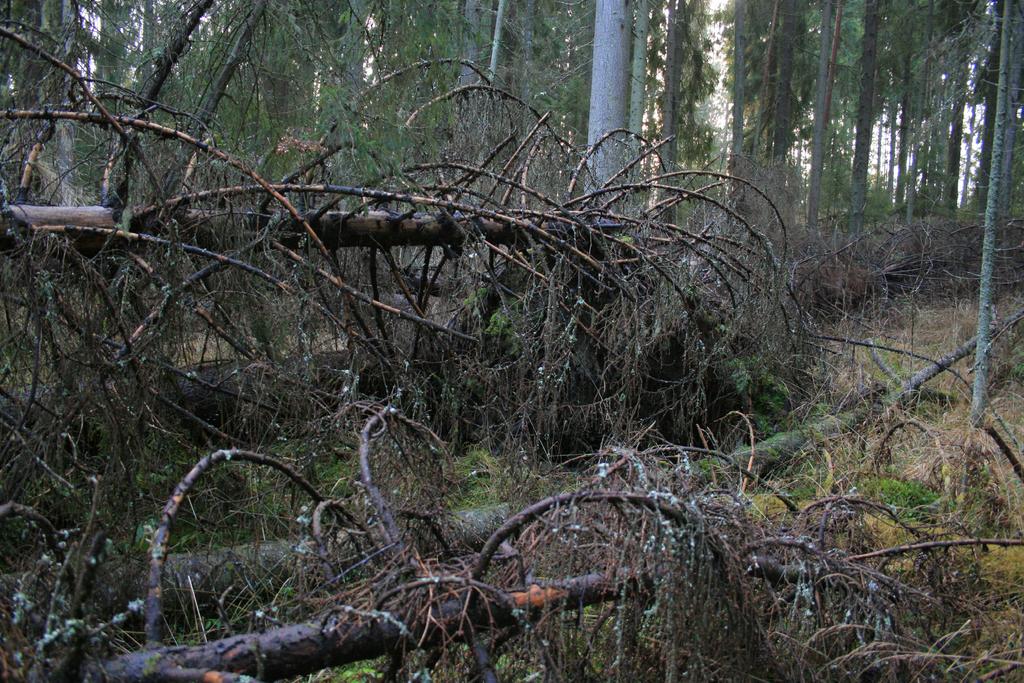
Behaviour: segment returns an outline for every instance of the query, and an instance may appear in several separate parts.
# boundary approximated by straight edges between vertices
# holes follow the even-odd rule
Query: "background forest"
[[[0,681],[1012,680],[1024,671],[1024,301],[1023,6],[1022,0],[253,0],[7,0],[0,22]]]

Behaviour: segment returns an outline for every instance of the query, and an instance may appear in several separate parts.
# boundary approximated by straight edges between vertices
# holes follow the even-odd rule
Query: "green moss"
[[[515,328],[514,320],[502,310],[497,310],[490,316],[487,326],[484,331],[484,335],[492,344],[496,344],[498,349],[504,353],[514,355],[519,353],[521,349],[521,344]]]
[[[464,509],[480,507],[500,502],[496,495],[500,477],[499,462],[488,449],[478,446],[472,446],[455,462],[455,474],[459,483],[459,492],[453,504],[454,509]]]
[[[865,494],[895,508],[911,510],[925,507],[930,505],[939,499],[940,495],[919,482],[889,478],[880,478],[878,479],[870,479],[862,483],[862,489]]]
[[[752,413],[752,417],[758,429],[763,433],[776,431],[779,423],[786,414],[789,400],[789,389],[780,379],[767,372],[763,362],[756,358],[737,358],[729,361],[726,365],[729,381],[738,395],[748,398]]]

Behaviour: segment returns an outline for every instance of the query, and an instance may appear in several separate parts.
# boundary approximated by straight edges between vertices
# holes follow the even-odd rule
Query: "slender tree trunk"
[[[733,71],[732,132],[730,167],[734,167],[737,158],[742,155],[743,147],[745,68],[745,28],[746,0],[734,0],[734,38]]]
[[[797,17],[795,0],[782,0],[781,8],[782,16],[778,75],[776,91],[775,122],[771,156],[775,164],[782,164],[786,162],[793,141],[792,108],[792,83]]]
[[[157,26],[155,6],[155,0],[145,0],[143,10],[143,41],[142,39],[143,50],[148,59],[156,45],[156,34]]]
[[[755,156],[760,145],[762,132],[767,124],[769,109],[773,100],[771,83],[772,75],[772,68],[774,59],[775,35],[781,0],[775,0],[769,28],[761,78],[761,93],[757,119],[753,132],[751,144],[751,157]],[[676,0],[669,0],[670,9]],[[770,139],[765,146],[770,147]]]
[[[499,0],[496,15],[492,46],[489,65],[489,76],[494,81],[497,71],[499,53],[501,48],[503,27],[505,17],[507,10],[507,0]]]
[[[894,197],[895,163],[896,145],[896,132],[897,128],[895,120],[897,113],[898,106],[896,100],[892,99],[889,104],[887,116],[888,132],[889,137],[886,193],[889,201],[892,202]]]
[[[678,130],[678,102],[679,96],[680,46],[679,15],[681,14],[679,4],[687,0],[668,0],[666,17],[667,23],[666,52],[665,74],[664,78],[665,86],[662,113],[662,126],[661,137],[665,138],[676,135]],[[670,170],[674,170],[676,159],[677,141],[673,140],[664,149],[662,156]]]
[[[926,53],[923,80],[923,93],[918,93],[915,109],[918,115],[919,129],[911,134],[911,146],[914,147],[914,141],[920,139],[920,143],[912,150],[911,166],[909,176],[907,180],[907,194],[905,218],[908,223],[913,219],[918,191],[919,173],[923,158],[925,171],[927,175],[928,141],[926,131],[919,130],[928,119],[926,108],[930,103],[929,94],[932,85],[930,77],[931,57],[931,45],[933,36],[934,0],[929,0],[926,24]],[[922,180],[921,187],[925,186]]]
[[[590,103],[588,126],[588,146],[592,146],[599,142],[608,132],[626,125],[627,78],[629,63],[629,33],[630,25],[627,0],[598,0],[596,6]],[[604,144],[593,156],[592,171],[598,186],[614,172],[619,157],[612,152],[614,145]]]
[[[844,0],[837,0],[835,23],[831,44],[831,52],[829,62],[829,73],[825,98],[824,119],[827,123],[830,119],[830,115],[833,91],[837,69],[838,52],[841,41],[841,35],[842,19],[844,7]]]
[[[970,194],[969,195],[972,176],[972,161],[974,144],[976,137],[976,120],[977,108],[972,104],[970,107],[970,116],[968,132],[966,140],[965,160],[961,198],[961,205],[966,205],[969,200]]]
[[[72,123],[64,121],[56,123],[56,150],[55,169],[60,179],[58,186],[58,201],[63,204],[73,203],[77,200],[73,183],[75,129]],[[75,24],[77,17],[75,8],[72,0],[59,0],[61,33],[64,37],[61,56],[68,63],[73,63],[74,59],[72,52],[74,44]],[[66,76],[64,92],[70,92],[71,80]]]
[[[972,426],[980,426],[986,408],[991,346],[990,332],[993,302],[992,282],[996,235],[996,225],[1002,174],[997,172],[990,175],[986,198],[985,221],[979,289],[979,301],[976,354],[970,419]],[[1002,159],[1002,155],[1008,100],[1010,44],[1012,0],[1005,0],[1000,31],[1000,55],[996,103],[996,113],[991,146],[992,159]]]
[[[628,129],[642,135],[643,117],[646,105],[646,67],[650,12],[647,0],[638,0],[635,7],[636,19],[632,55],[630,87],[630,101]]]
[[[966,95],[962,93],[956,97],[953,107],[949,138],[947,148],[946,172],[945,177],[946,181],[945,202],[948,210],[953,211],[957,210],[958,188],[960,173],[961,149],[963,144],[964,130],[963,120],[965,111]]]
[[[900,107],[899,134],[899,150],[896,185],[896,204],[904,203],[906,196],[907,174],[910,140],[910,113],[912,80],[911,71],[911,57],[909,49],[904,59],[903,70],[903,84]]]
[[[525,102],[529,102],[532,92],[531,85],[531,79],[533,52],[535,13],[535,0],[525,0],[522,22],[523,26],[523,34],[521,52],[522,67],[520,75],[520,98]]]
[[[227,87],[244,58],[255,31],[261,20],[268,5],[268,0],[258,0],[253,5],[230,51],[215,80],[203,100],[193,120],[193,130],[197,132],[210,123],[222,98],[226,92]]]
[[[861,84],[855,138],[855,146],[851,190],[851,208],[849,226],[849,232],[854,235],[858,235],[863,231],[867,176],[870,151],[873,117],[876,55],[879,19],[878,0],[865,0],[864,32],[861,61]]]
[[[477,63],[480,57],[481,43],[480,37],[483,32],[484,16],[484,8],[481,0],[466,0],[464,7],[465,28],[462,57],[468,62]],[[460,86],[475,84],[479,79],[478,73],[467,65],[463,65],[460,72],[459,82]]]
[[[996,0],[996,29],[991,47],[982,76],[979,80],[978,85],[982,92],[984,104],[983,129],[976,186],[976,197],[979,210],[987,210],[987,193],[993,156],[992,151],[993,136],[996,123],[998,67],[1001,62],[1001,18],[1006,0]]]
[[[1024,19],[1021,15],[1020,0],[1017,0],[1008,29],[1010,33],[1010,54],[1009,58],[1010,70],[1008,78],[1007,105],[1005,110],[1004,133],[999,200],[997,211],[997,220],[1001,221],[1008,216],[1011,205],[1013,185],[1013,162],[1019,120],[1017,116],[1017,110],[1021,100],[1021,92],[1020,87],[1022,71],[1024,64]]]
[[[832,36],[831,16],[832,12],[832,0],[822,0],[822,9],[820,47],[815,100],[809,189],[807,227],[812,234],[817,231],[817,225],[820,199],[821,177],[824,155],[824,138],[828,123],[825,118],[826,97],[829,89]]]
[[[878,101],[879,117],[876,125],[875,152],[875,161],[876,189],[880,190],[884,181],[884,166],[882,141],[884,129],[881,114],[883,104]]]

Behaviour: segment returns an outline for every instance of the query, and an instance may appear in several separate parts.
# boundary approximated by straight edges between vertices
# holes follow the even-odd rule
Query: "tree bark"
[[[849,226],[850,235],[859,235],[863,230],[866,199],[867,177],[873,119],[876,54],[879,19],[878,0],[865,0],[864,30],[861,61],[861,85],[856,126],[855,145],[851,191],[851,208]]]
[[[971,112],[966,140],[966,146],[963,181],[960,201],[962,205],[966,205],[969,200],[972,175],[972,164],[973,150],[976,137],[976,118],[977,110],[975,106],[971,104],[970,109]]]
[[[911,55],[909,49],[904,59],[899,124],[899,149],[895,195],[896,204],[902,204],[906,197],[907,173],[910,139],[910,115],[912,78],[911,71]]]
[[[1004,137],[1001,170],[1000,193],[997,214],[997,221],[1003,221],[1009,214],[1012,200],[1013,180],[1013,168],[1017,134],[1020,121],[1017,115],[1017,111],[1021,103],[1021,79],[1024,66],[1024,16],[1024,9],[1019,0],[1015,4],[1016,10],[1011,14],[1010,53],[1009,62],[1010,66],[1004,126]]]
[[[637,0],[635,9],[636,17],[632,54],[630,89],[630,100],[628,129],[635,133],[642,134],[644,112],[646,107],[646,67],[650,12],[648,0]]]
[[[228,85],[243,59],[257,27],[268,5],[268,0],[257,0],[253,5],[230,51],[217,76],[197,110],[192,126],[193,131],[197,134],[201,134],[201,129],[209,124],[221,100],[225,94]]]
[[[531,95],[531,75],[533,54],[535,9],[535,0],[526,0],[522,18],[523,34],[521,52],[522,67],[520,75],[520,98],[525,102],[529,102]]]
[[[980,426],[988,401],[988,381],[991,351],[990,331],[992,319],[993,297],[993,276],[998,208],[1001,189],[1002,173],[997,172],[990,175],[987,186],[981,271],[979,278],[979,299],[976,350],[970,420],[974,427]],[[1008,100],[1011,21],[1014,0],[1005,0],[1000,32],[1000,55],[995,122],[990,150],[992,159],[1002,159]]]
[[[814,118],[809,186],[807,227],[811,234],[816,234],[820,199],[821,175],[823,166],[825,133],[828,123],[825,116],[826,95],[830,87],[830,71],[829,67],[832,43],[831,27],[832,0],[822,0],[822,9],[820,47],[814,111]]]
[[[313,622],[276,627],[262,632],[231,637],[196,646],[181,646],[144,650],[108,660],[89,664],[84,671],[84,680],[93,683],[196,680],[211,681],[227,680],[221,672],[238,675],[257,676],[264,680],[289,678],[405,650],[423,649],[441,643],[471,623],[477,631],[520,626],[524,620],[534,620],[554,609],[574,610],[615,599],[621,595],[623,585],[600,574],[589,574],[553,582],[533,583],[521,590],[498,594],[478,593],[471,602],[468,598],[453,598],[435,605],[424,615],[416,615],[415,620],[403,625],[398,615],[381,614],[350,617],[344,612]]]
[[[963,123],[966,101],[966,94],[961,94],[954,99],[949,139],[947,146],[945,203],[948,210],[952,212],[956,211],[958,203],[958,194],[960,175],[961,150],[964,136],[964,127]]]
[[[498,6],[496,14],[495,23],[492,46],[489,65],[489,74],[492,81],[496,78],[499,54],[501,49],[503,28],[507,7],[507,0],[498,0]]]
[[[596,6],[589,116],[588,121],[588,147],[592,147],[604,138],[606,134],[615,129],[624,127],[626,123],[627,79],[629,60],[629,35],[630,19],[626,0],[598,0]],[[614,145],[604,144],[593,154],[591,168],[596,185],[600,186],[616,169],[621,157],[613,152]]]
[[[982,75],[978,82],[984,104],[982,141],[979,156],[979,166],[975,186],[977,206],[980,211],[987,211],[987,195],[993,156],[992,146],[996,120],[999,68],[1001,61],[1001,24],[1006,0],[995,0],[995,19],[996,29],[993,35],[993,40]]]
[[[316,211],[311,211],[306,218],[324,243],[331,249],[348,247],[441,246],[459,246],[475,233],[495,244],[510,244],[520,239],[514,227],[491,219],[440,214],[416,214],[412,216],[397,217],[385,211],[370,211],[355,215],[342,211],[331,211],[316,219]],[[86,234],[75,244],[82,253],[94,253],[109,239],[120,239],[127,236],[94,231],[90,233],[86,228],[98,228],[114,232],[118,227],[114,211],[108,207],[90,206],[54,207],[10,204],[10,217],[0,216],[0,249],[13,247],[14,237],[5,234],[15,226],[28,226],[41,231],[74,233],[76,227]],[[302,224],[288,216],[250,213],[226,213],[214,210],[190,209],[175,215],[185,234],[198,230],[217,231],[239,220],[255,230],[276,221],[284,232],[299,236],[305,233]],[[134,215],[129,227],[135,232],[150,231],[159,233],[160,226],[151,222],[149,216],[141,212]]]
[[[482,0],[466,0],[464,10],[465,30],[463,44],[463,59],[469,62],[475,63],[479,62],[481,47],[481,36],[484,31],[484,11]],[[479,79],[478,74],[467,65],[462,65],[459,80],[459,86],[475,84]]]

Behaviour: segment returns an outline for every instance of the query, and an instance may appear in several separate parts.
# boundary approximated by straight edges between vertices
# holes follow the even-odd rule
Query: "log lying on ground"
[[[348,247],[441,246],[458,247],[473,235],[478,235],[495,244],[510,244],[520,238],[521,232],[513,226],[492,219],[439,213],[421,213],[397,215],[384,211],[375,210],[354,214],[342,211],[329,211],[318,217],[317,212],[310,212],[304,217],[329,249]],[[122,225],[113,209],[99,206],[57,207],[29,205],[10,205],[10,217],[0,216],[0,249],[13,246],[13,237],[7,233],[16,226],[26,226],[38,232],[57,231],[73,233],[75,228],[127,229],[133,232],[161,232],[161,227],[156,215],[149,213],[134,214]],[[201,231],[208,234],[240,223],[253,231],[274,223],[283,233],[304,234],[302,223],[284,215],[200,209],[188,209],[174,212],[171,216],[188,235]],[[75,239],[76,249],[87,254],[96,253],[109,238],[117,240],[117,232],[110,235],[84,234]]]
[[[295,542],[284,540],[273,540],[191,553],[175,553],[168,556],[163,571],[162,592],[167,605],[182,605],[191,610],[193,597],[202,609],[214,606],[223,592],[233,586],[237,589],[256,587],[271,594],[296,575],[295,559],[304,557],[306,562],[314,551],[305,545],[297,551]],[[142,556],[113,558],[100,567],[92,600],[92,609],[104,619],[124,609],[129,601],[144,597],[146,593],[146,558]],[[442,526],[447,540],[451,545],[477,551],[509,515],[511,510],[506,504],[468,509],[452,513]],[[29,576],[8,574],[0,576],[0,591],[11,596]],[[343,535],[335,539],[334,555],[359,556],[357,546],[350,537]]]
[[[561,608],[576,610],[586,606],[615,599],[621,595],[621,583],[599,574],[589,574],[558,581],[532,584],[520,591],[478,593],[470,605],[465,598],[450,599],[432,606],[428,614],[418,616],[415,623],[403,624],[396,615],[377,613],[351,614],[347,611],[338,611],[317,621],[291,625],[214,641],[198,646],[165,647],[141,651],[104,661],[91,663],[83,670],[84,680],[96,683],[179,681],[186,680],[219,681],[238,680],[238,675],[259,676],[262,681],[309,674],[327,668],[375,658],[391,653],[431,647],[460,632],[469,624],[479,630],[518,626],[525,619],[537,619],[543,612]]]
[[[880,410],[892,406],[904,404],[930,380],[973,352],[976,345],[976,337],[968,341],[913,375],[897,387],[882,393],[854,408],[837,414],[820,417],[789,431],[779,433],[750,445],[738,447],[728,457],[737,466],[747,470],[753,452],[753,469],[755,473],[761,473],[782,465],[822,440],[837,436],[854,428]],[[1019,312],[1006,324],[1011,325],[1019,319]]]

